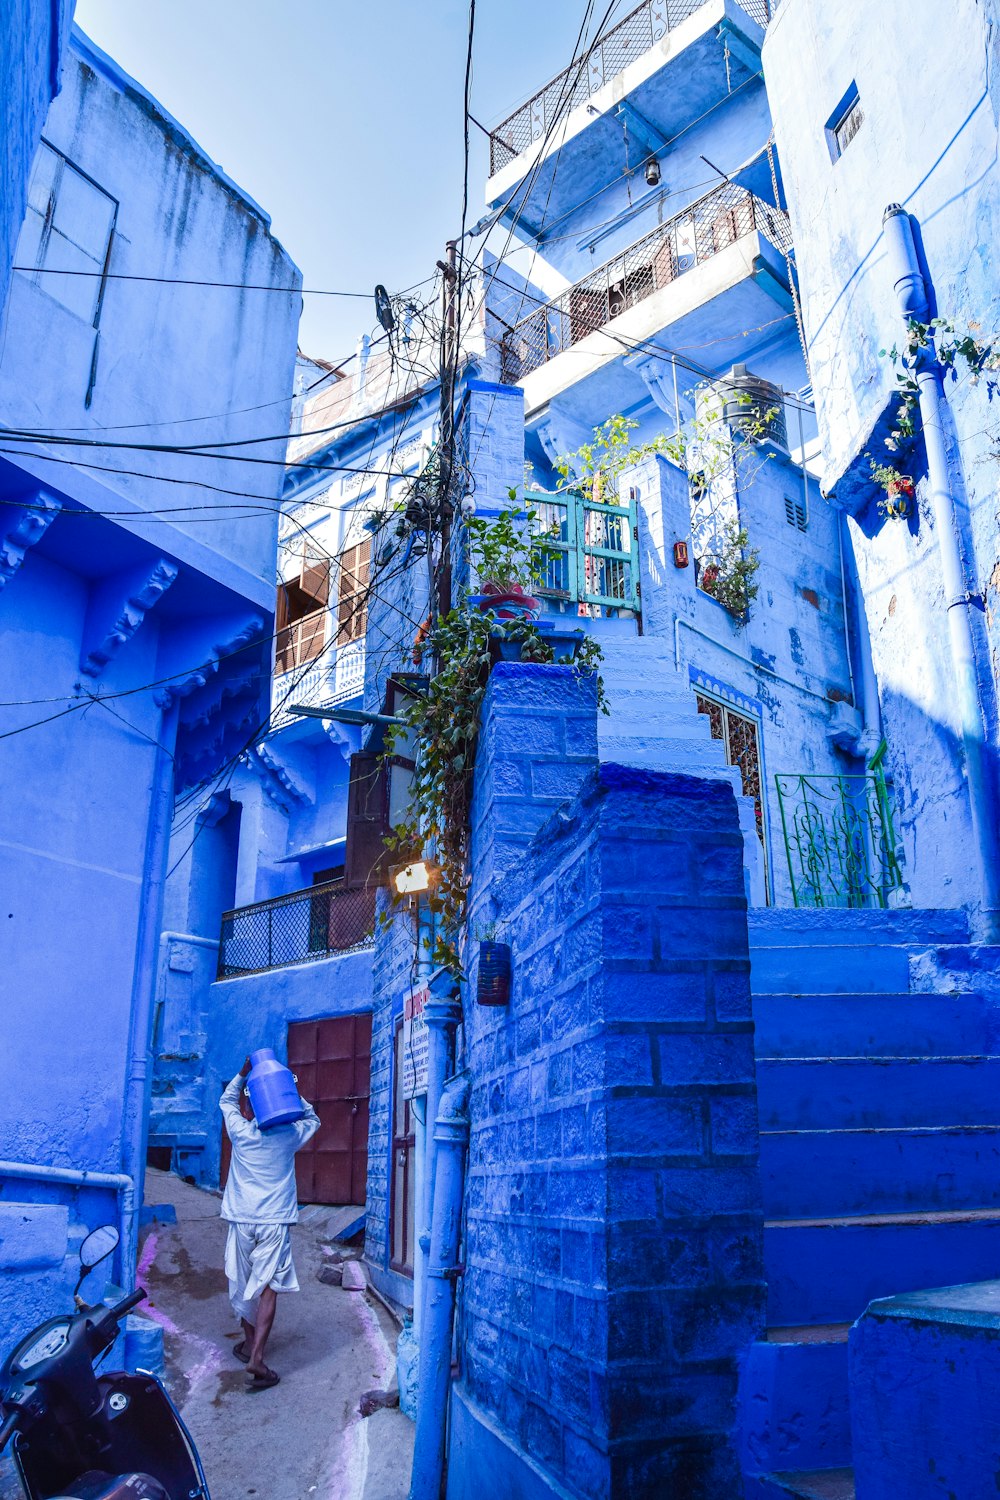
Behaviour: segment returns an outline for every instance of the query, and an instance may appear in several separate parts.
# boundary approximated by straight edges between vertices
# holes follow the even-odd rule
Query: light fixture
[[[421,860],[395,868],[392,872],[392,878],[398,895],[414,895],[427,891],[431,884],[431,872],[425,861]]]
[[[648,186],[655,187],[659,185],[661,181],[661,173],[659,163],[655,156],[649,158],[645,165],[645,180]]]

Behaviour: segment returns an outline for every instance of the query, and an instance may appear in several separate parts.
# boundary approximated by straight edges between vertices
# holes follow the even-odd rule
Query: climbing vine
[[[903,343],[879,350],[880,357],[889,359],[895,370],[897,402],[892,428],[885,441],[886,449],[895,453],[915,438],[919,388],[916,377],[926,354],[931,347],[947,378],[956,381],[964,374],[974,386],[984,381],[990,401],[1000,388],[1000,351],[994,342],[980,338],[971,326],[965,333],[958,332],[951,320],[936,318],[927,323],[912,319],[907,321],[907,335]]]
[[[482,706],[493,661],[511,647],[523,662],[554,663],[557,654],[532,618],[502,619],[495,609],[477,606],[468,595],[427,630],[420,645],[421,656],[435,665],[426,688],[409,699],[400,716],[402,722],[387,733],[384,755],[391,758],[402,741],[414,742],[416,765],[406,814],[385,842],[402,860],[426,857],[438,872],[427,900],[438,917],[433,961],[461,975],[461,951],[467,901],[471,798]],[[480,580],[490,580],[509,591],[539,582],[543,554],[532,540],[533,511],[516,505],[516,492],[510,491],[511,505],[494,520],[470,516],[463,521],[469,558]],[[603,655],[595,639],[584,635],[570,661],[581,676],[595,671]],[[598,676],[598,702],[605,707],[602,683]]]

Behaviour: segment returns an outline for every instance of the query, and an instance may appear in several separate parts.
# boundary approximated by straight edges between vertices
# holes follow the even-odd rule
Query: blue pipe
[[[415,1325],[419,1333],[423,1325],[424,1309],[428,1295],[426,1275],[426,1266],[430,1248],[433,1205],[432,1194],[435,1177],[436,1141],[435,1123],[438,1117],[445,1081],[450,1071],[455,1032],[462,1016],[457,984],[449,971],[439,968],[427,981],[430,994],[424,1008],[424,1019],[427,1025],[427,1091],[425,1097],[425,1119],[427,1127],[425,1134],[423,1216],[419,1240],[424,1255],[425,1273],[419,1301],[415,1300]]]
[[[451,1080],[443,1090],[433,1133],[436,1147],[430,1253],[427,1268],[427,1289],[420,1349],[417,1420],[409,1500],[440,1500],[445,1463],[447,1411],[451,1369],[453,1330],[464,1188],[465,1156],[469,1134],[468,1099],[470,1082],[464,1073]]]
[[[978,671],[973,630],[973,610],[977,608],[976,597],[968,586],[962,554],[959,517],[951,483],[943,416],[945,401],[941,368],[932,337],[919,355],[915,375],[928,467],[929,497],[933,511],[945,593],[950,643],[965,759],[971,819],[978,860],[984,913],[1000,913],[1000,841],[996,836],[995,800],[983,705],[986,689]],[[920,267],[910,218],[899,204],[891,204],[886,210],[882,226],[900,312],[907,321],[930,322],[931,291]],[[994,928],[997,915],[988,915],[987,923]]]

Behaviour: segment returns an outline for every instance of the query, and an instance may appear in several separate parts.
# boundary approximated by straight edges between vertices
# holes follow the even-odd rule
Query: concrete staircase
[[[1000,952],[971,945],[963,912],[767,911],[752,912],[750,923],[768,1291],[768,1332],[752,1347],[743,1373],[741,1399],[747,1500],[844,1500],[853,1495],[847,1349],[848,1328],[874,1297],[993,1277],[1000,1262],[1000,1037],[998,1033]]]
[[[611,638],[600,636],[604,658],[600,670],[610,713],[598,716],[598,748],[600,760],[658,771],[669,771],[727,781],[735,790],[748,874],[748,898],[752,903],[763,902],[764,880],[763,858],[757,833],[752,799],[743,796],[739,769],[727,764],[721,741],[712,739],[708,717],[698,712],[688,675],[676,671],[672,650],[661,639],[649,637]]]

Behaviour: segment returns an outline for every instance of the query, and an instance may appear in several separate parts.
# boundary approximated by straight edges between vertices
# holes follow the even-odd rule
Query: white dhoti
[[[268,1286],[277,1292],[299,1291],[292,1255],[290,1224],[259,1224],[230,1222],[225,1255],[225,1268],[229,1283],[229,1293],[231,1304],[237,1316],[251,1324],[255,1322],[257,1302],[262,1291]]]

